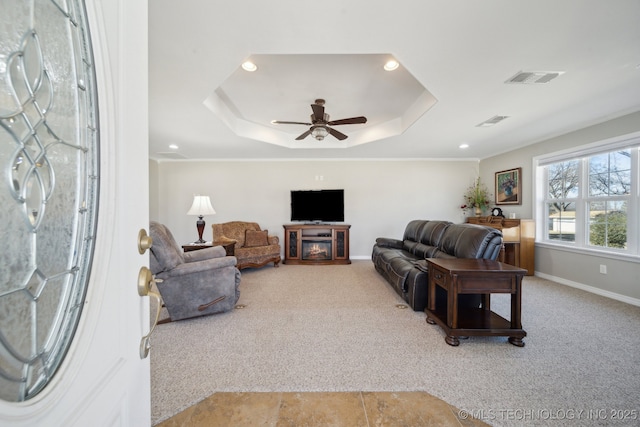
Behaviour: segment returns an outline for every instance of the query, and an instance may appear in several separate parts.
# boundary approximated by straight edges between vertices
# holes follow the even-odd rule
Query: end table
[[[481,259],[443,259],[433,258],[427,259],[429,272],[427,316],[426,321],[430,324],[438,324],[446,333],[445,341],[450,345],[455,346],[459,345],[459,336],[507,336],[510,343],[521,348],[526,344],[521,340],[527,335],[521,324],[521,281],[527,270],[496,261]],[[491,293],[511,293],[511,312],[510,321],[491,311],[490,302]],[[482,294],[482,304],[481,308],[458,308],[458,294]],[[436,285],[447,290],[447,307],[436,307]]]
[[[183,251],[188,252],[207,248],[215,246],[210,242],[205,243],[189,243],[182,246]],[[234,256],[234,249],[235,243],[227,243],[225,244],[221,244],[225,250],[227,256]]]

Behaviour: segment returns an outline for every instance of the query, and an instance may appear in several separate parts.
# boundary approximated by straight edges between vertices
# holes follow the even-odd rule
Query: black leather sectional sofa
[[[402,240],[390,238],[377,238],[372,253],[372,260],[376,269],[391,285],[400,296],[416,311],[424,310],[427,305],[428,291],[427,293],[428,277],[427,258],[455,258],[498,259],[502,245],[502,235],[499,230],[486,226],[471,224],[454,224],[448,221],[412,220],[406,227]],[[459,304],[463,306],[478,306],[480,302],[480,295],[462,295]],[[438,287],[438,299],[447,295]]]

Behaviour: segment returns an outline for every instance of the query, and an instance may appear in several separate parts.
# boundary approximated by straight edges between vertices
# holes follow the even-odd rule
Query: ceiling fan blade
[[[358,116],[360,117],[355,117],[337,120],[328,122],[328,125],[332,125],[352,124],[363,124],[367,122],[367,118],[363,116]]]
[[[324,121],[324,112],[325,110],[323,105],[315,104],[311,104],[311,107],[313,111],[313,119],[314,123],[317,121]]]
[[[348,138],[348,136],[336,130],[331,128],[327,128],[330,134],[339,140],[343,140],[347,138]]]
[[[301,140],[305,138],[311,134],[311,130],[308,130],[296,138],[296,140]]]
[[[309,126],[313,125],[311,123],[301,122],[285,121],[281,121],[275,120],[270,123],[277,124],[290,124],[305,125]]]

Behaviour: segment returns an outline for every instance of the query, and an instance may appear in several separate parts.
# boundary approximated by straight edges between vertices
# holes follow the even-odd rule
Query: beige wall
[[[522,166],[523,178],[523,204],[516,206],[504,206],[505,213],[514,212],[520,218],[533,218],[532,184],[533,180],[532,161],[535,156],[640,131],[640,112],[612,120],[477,162],[473,161],[402,160],[392,161],[345,160],[241,161],[150,161],[150,217],[170,226],[179,244],[196,240],[195,217],[186,216],[194,194],[209,195],[218,214],[204,218],[207,223],[204,238],[211,240],[211,223],[238,220],[253,220],[283,238],[282,225],[289,222],[289,191],[296,189],[345,188],[345,222],[352,225],[350,250],[352,258],[368,259],[375,239],[382,236],[400,238],[408,221],[415,219],[444,219],[456,222],[464,222],[459,207],[462,202],[462,195],[479,171],[481,178],[492,190],[495,172]],[[640,287],[636,284],[640,273],[640,263],[563,251],[536,246],[536,274],[635,304],[640,304]],[[599,274],[599,264],[607,265],[608,275]]]
[[[149,210],[151,218],[156,217],[160,209],[159,190],[159,178],[158,163],[155,161],[149,161],[149,206]]]
[[[619,258],[588,255],[537,246],[536,245],[536,274],[573,286],[581,287],[597,293],[618,298],[640,306],[640,286],[637,281],[640,276],[640,262],[626,261]],[[523,202],[521,206],[507,208],[517,213],[519,218],[532,218],[534,210],[533,203],[533,157],[640,131],[640,112],[638,112],[534,144],[511,152],[485,159],[480,162],[481,177],[489,182],[493,182],[495,172],[522,166],[523,176]],[[607,265],[608,274],[599,274],[599,264]]]
[[[290,191],[300,189],[332,189],[341,188],[345,190],[345,223],[351,224],[350,254],[352,258],[370,258],[371,250],[377,236],[401,238],[407,223],[414,219],[443,219],[462,223],[463,217],[459,208],[463,201],[462,195],[477,174],[478,161],[432,161],[428,160],[394,161],[333,161],[297,160],[289,161],[151,161],[151,219],[166,223],[180,244],[197,240],[196,217],[186,216],[194,194],[209,195],[217,215],[204,218],[207,224],[204,239],[212,240],[211,223],[235,220],[254,221],[283,239],[283,224],[290,223]]]

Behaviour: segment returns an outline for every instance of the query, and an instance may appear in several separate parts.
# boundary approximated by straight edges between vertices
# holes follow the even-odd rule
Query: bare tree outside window
[[[625,249],[627,245],[627,197],[631,192],[631,150],[620,150],[589,157],[589,244],[598,246]]]
[[[564,199],[577,197],[579,193],[579,162],[575,160],[552,164],[548,166],[549,197],[553,199]]]
[[[629,150],[601,154],[589,158],[589,196],[604,196],[625,195],[630,194],[631,184],[631,155]]]
[[[548,177],[548,193],[549,203],[547,203],[548,227],[548,233],[549,239],[573,242],[575,239],[576,206],[575,201],[579,194],[579,161],[574,160],[552,164],[547,167]]]
[[[590,142],[582,146],[543,155],[535,159],[535,211],[538,234],[536,242],[553,246],[572,252],[592,253],[598,256],[604,253],[616,257],[629,257],[636,259],[640,254],[640,131],[605,140]]]
[[[597,154],[581,160],[577,159],[547,165],[547,201],[548,239],[575,243],[577,220],[577,206],[584,206],[588,232],[585,240],[592,246],[627,249],[627,205],[632,186],[632,173],[631,150],[627,149]],[[583,191],[581,175],[581,162],[588,172],[584,185],[588,188]]]

